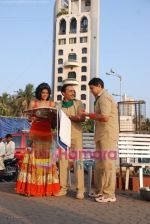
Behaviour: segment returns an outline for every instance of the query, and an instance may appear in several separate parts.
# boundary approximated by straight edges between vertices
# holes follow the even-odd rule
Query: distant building
[[[98,71],[99,65],[99,31],[100,9],[100,0],[56,0],[55,4],[54,27],[54,47],[53,52],[54,56],[53,67],[53,72],[54,100],[58,101],[62,99],[61,92],[62,81],[65,79],[75,79],[80,84],[74,88],[76,88],[76,97],[86,104],[86,110],[89,111],[92,104],[92,99],[89,92],[88,83],[91,78],[99,75]]]
[[[121,102],[118,102],[119,118],[119,126],[120,132],[136,132],[140,133],[142,131],[142,127],[145,122],[146,116],[146,105],[145,101],[142,100],[136,101],[132,97],[128,97],[125,95],[124,95]]]

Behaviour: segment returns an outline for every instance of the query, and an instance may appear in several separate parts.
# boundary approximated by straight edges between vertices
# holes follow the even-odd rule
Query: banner
[[[30,128],[30,124],[26,118],[18,118],[4,117],[0,117],[0,137],[5,137],[5,135],[9,133],[10,134],[21,132],[23,130],[29,130]]]

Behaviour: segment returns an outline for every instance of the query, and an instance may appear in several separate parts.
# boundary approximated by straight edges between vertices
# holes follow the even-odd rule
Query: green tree
[[[30,102],[34,97],[34,88],[32,84],[27,84],[25,88],[25,90],[19,89],[17,92],[17,94],[13,103],[13,106],[14,116],[21,116],[23,115],[23,111],[27,109],[29,106]]]
[[[82,125],[83,127],[83,132],[88,133],[93,133],[94,131],[94,121],[93,120],[87,119],[86,121],[85,119],[85,123],[84,121]]]
[[[150,133],[150,120],[148,117],[145,121],[145,122],[142,123],[141,130],[144,132]]]
[[[34,95],[34,88],[32,84],[27,84],[25,88],[25,90],[20,89],[13,95],[9,95],[8,93],[4,92],[0,98],[0,115],[3,116],[16,116],[18,117],[23,116],[23,111],[27,109],[29,105],[31,100],[33,99]]]
[[[10,97],[11,98],[9,94],[5,92],[1,95],[3,96],[0,96],[0,115],[3,116],[10,116],[11,114]]]

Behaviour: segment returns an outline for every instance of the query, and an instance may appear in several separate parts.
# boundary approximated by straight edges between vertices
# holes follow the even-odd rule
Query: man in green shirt
[[[78,199],[83,199],[84,197],[84,171],[83,162],[81,157],[82,147],[82,127],[81,123],[86,119],[81,114],[83,111],[83,105],[81,101],[75,99],[75,91],[74,86],[70,84],[66,84],[65,86],[64,84],[61,91],[64,98],[60,105],[61,108],[64,113],[70,118],[71,122],[71,146],[70,150],[77,152],[77,158],[75,158],[74,162],[75,182],[77,192],[76,197]],[[69,167],[69,158],[66,158],[62,156],[62,157],[59,162],[60,166],[60,181],[61,191],[55,196],[59,196],[66,195],[67,193],[68,188],[67,185],[67,171]]]

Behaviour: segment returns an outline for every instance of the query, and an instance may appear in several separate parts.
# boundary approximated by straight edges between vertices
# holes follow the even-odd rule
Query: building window
[[[82,48],[82,54],[86,54],[87,52],[87,48]]]
[[[81,94],[81,100],[86,100],[86,95],[85,94]]]
[[[85,6],[91,6],[91,0],[85,0]]]
[[[80,43],[87,43],[88,39],[87,37],[80,37]]]
[[[76,79],[76,72],[69,72],[68,74],[68,78],[75,79]]]
[[[70,22],[70,33],[76,33],[77,31],[77,20],[74,18],[72,18]]]
[[[58,82],[62,82],[63,81],[62,77],[58,77]]]
[[[62,95],[57,95],[57,100],[60,101],[62,100]]]
[[[87,63],[87,57],[82,57],[82,63]]]
[[[63,73],[63,68],[58,68],[58,73]]]
[[[77,55],[74,53],[70,53],[68,56],[68,61],[76,61],[77,59]]]
[[[87,17],[83,16],[85,17],[82,17],[80,27],[80,31],[81,33],[88,32],[88,21]]]
[[[87,81],[87,77],[84,75],[82,76],[81,77],[81,81]]]
[[[86,90],[86,85],[81,85],[81,90]]]
[[[59,45],[65,45],[66,43],[66,39],[59,39],[58,41]]]
[[[61,91],[62,86],[58,86],[57,89],[57,91]]]
[[[61,48],[58,52],[58,55],[63,55],[63,50]]]
[[[58,59],[58,64],[63,64],[63,59]]]
[[[87,67],[86,66],[82,66],[81,71],[82,72],[87,72]]]
[[[76,38],[69,38],[69,44],[75,44],[76,42]]]
[[[61,19],[60,23],[59,34],[61,35],[66,34],[66,23],[65,19]]]

